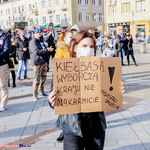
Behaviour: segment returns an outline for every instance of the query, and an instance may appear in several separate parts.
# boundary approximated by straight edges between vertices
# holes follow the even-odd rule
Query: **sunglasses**
[[[125,36],[129,36],[131,35],[127,35]]]

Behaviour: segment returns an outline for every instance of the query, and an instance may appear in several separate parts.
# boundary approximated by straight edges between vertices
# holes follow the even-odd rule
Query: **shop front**
[[[123,31],[123,33],[130,32],[130,22],[122,22],[120,23],[114,23],[108,24],[110,34],[111,32],[112,34],[112,35],[116,36],[118,33],[119,29],[122,29]]]
[[[138,39],[145,42],[149,39],[150,33],[150,21],[148,20],[137,20],[139,21],[134,21],[130,22],[131,31],[131,35],[132,34],[134,39],[135,39],[137,35],[138,37]]]

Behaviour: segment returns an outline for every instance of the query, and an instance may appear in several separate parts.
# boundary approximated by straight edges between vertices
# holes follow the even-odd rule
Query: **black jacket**
[[[66,132],[71,133],[78,136],[83,137],[81,129],[81,119],[80,115],[82,114],[68,114],[66,115],[59,115],[58,120],[57,118],[56,126]],[[105,132],[106,126],[106,121],[105,117],[104,112],[96,112],[99,114],[99,118],[103,129]],[[97,130],[96,132],[98,132]]]
[[[47,57],[48,50],[46,49],[43,50],[43,49],[39,41],[39,39],[38,41],[35,37],[30,41],[29,46],[29,48],[31,60],[32,65],[41,65],[45,63],[44,56],[46,55]]]
[[[17,49],[16,47],[17,55],[18,59],[21,60],[29,59],[30,58],[29,51],[29,42],[27,38],[26,37],[24,41],[19,38],[16,40],[17,44]],[[27,51],[23,51],[23,48],[27,48]]]
[[[121,47],[122,48],[126,49],[127,48],[128,40],[127,41],[126,37],[122,37],[118,34],[117,36],[116,34],[116,38],[119,42]]]
[[[1,66],[5,64],[7,64],[8,58],[9,60],[9,54],[11,50],[11,42],[10,38],[8,34],[4,33],[4,31],[0,29],[0,66]]]

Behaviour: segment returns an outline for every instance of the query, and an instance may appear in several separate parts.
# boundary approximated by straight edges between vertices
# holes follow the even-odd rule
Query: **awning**
[[[56,28],[59,28],[60,26],[60,24],[55,25],[52,27]]]
[[[49,26],[49,23],[45,23],[47,24],[40,26],[41,29],[46,28],[50,27]]]

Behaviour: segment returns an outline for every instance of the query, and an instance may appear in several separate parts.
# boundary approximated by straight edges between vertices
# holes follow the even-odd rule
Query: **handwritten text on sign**
[[[114,59],[91,57],[82,57],[80,58],[72,58],[54,59],[53,65],[54,71],[54,88],[57,92],[57,99],[55,109],[55,113],[58,114],[66,114],[73,113],[86,112],[103,111],[109,109],[120,109],[122,108],[121,104],[122,100],[120,88],[122,78],[120,59]],[[107,99],[109,99],[105,96],[104,92],[110,93],[117,101],[112,101],[110,102],[115,104],[110,104]],[[115,94],[118,92],[120,94]],[[117,74],[120,73],[120,75]]]

